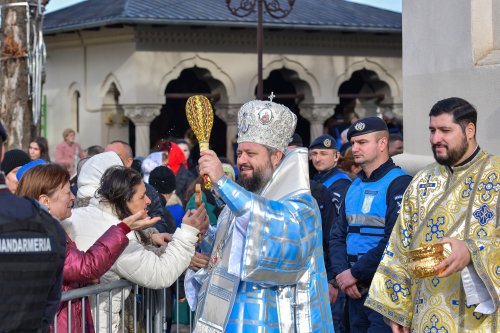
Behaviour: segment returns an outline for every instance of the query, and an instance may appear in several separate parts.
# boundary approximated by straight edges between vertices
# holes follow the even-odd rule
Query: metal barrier
[[[81,300],[82,304],[82,332],[85,332],[86,302],[88,296],[94,304],[92,308],[94,313],[93,318],[95,331],[99,333],[106,333],[99,331],[99,324],[100,320],[107,320],[108,332],[112,332],[112,297],[116,292],[120,292],[120,319],[119,332],[126,333],[130,332],[145,333],[162,333],[167,332],[167,320],[173,314],[167,314],[167,297],[171,295],[164,289],[154,290],[142,287],[125,280],[119,280],[104,284],[98,284],[68,291],[62,293],[61,302],[68,301],[67,311],[68,319],[68,332],[71,332],[72,314],[71,312],[72,304],[75,300]],[[179,322],[180,317],[179,312],[179,280],[176,283],[176,298],[173,303],[176,308],[175,327],[173,323],[170,332],[174,333],[190,333],[192,330],[192,312],[190,312],[189,319],[189,325],[180,325]],[[107,314],[107,318],[100,318],[99,307],[100,301],[103,297],[107,297],[109,308]],[[57,331],[57,315],[54,321],[54,333],[67,333]],[[132,303],[132,309],[131,314],[126,308],[126,304]]]

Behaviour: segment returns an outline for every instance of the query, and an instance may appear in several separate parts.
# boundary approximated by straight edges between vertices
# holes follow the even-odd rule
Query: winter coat
[[[60,164],[66,168],[70,174],[70,176],[74,176],[76,173],[76,166],[79,160],[85,157],[85,153],[79,144],[75,142],[71,145],[64,141],[56,145],[55,154],[55,163]]]
[[[66,257],[64,265],[62,290],[65,291],[79,288],[97,282],[102,275],[110,268],[129,243],[128,238],[120,228],[116,226],[112,226],[98,238],[94,244],[90,246],[86,252],[80,251],[77,247],[76,243],[67,236],[66,239]],[[89,333],[94,332],[93,322],[88,299],[85,302],[86,308],[85,331],[82,331],[82,303],[81,299],[72,300],[71,309],[71,332],[76,333],[82,332]],[[57,332],[68,332],[68,302],[60,302],[57,314]]]
[[[184,224],[173,233],[173,239],[165,249],[165,253],[158,255],[141,244],[135,233],[129,233],[129,245],[111,268],[101,279],[101,284],[121,279],[126,279],[141,286],[154,289],[166,288],[173,284],[189,265],[194,254],[198,231],[196,228]],[[74,209],[71,217],[62,224],[73,238],[80,249],[86,249],[111,225],[118,223],[118,219],[108,204],[99,202],[97,198],[92,198],[88,207]],[[112,293],[112,331],[117,332],[120,321],[121,299],[121,292],[117,291]],[[107,297],[101,297],[99,307],[100,325],[99,332],[108,332],[108,321],[109,303]]]

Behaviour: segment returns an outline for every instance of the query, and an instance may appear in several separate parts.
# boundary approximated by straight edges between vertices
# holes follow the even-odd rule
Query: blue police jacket
[[[359,176],[350,186],[340,212],[339,223],[332,228],[330,240],[330,259],[332,263],[333,277],[351,267],[351,274],[359,281],[366,284],[370,283],[377,268],[397,217],[404,192],[409,184],[412,177],[395,165],[393,161],[389,159],[372,173],[368,179],[362,171]]]
[[[348,190],[345,200],[345,215],[347,219],[348,226],[348,230],[346,243],[348,260],[351,267],[365,254],[370,250],[377,245],[384,235],[385,223],[385,217],[387,209],[387,191],[391,182],[396,178],[407,173],[398,168],[394,168],[387,172],[385,176],[375,182],[364,182],[359,178],[353,181]]]

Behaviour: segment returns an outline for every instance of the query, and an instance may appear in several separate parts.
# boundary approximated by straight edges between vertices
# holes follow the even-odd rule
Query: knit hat
[[[16,176],[16,177],[19,182],[21,178],[25,172],[36,166],[44,164],[48,164],[45,160],[41,159],[37,159],[29,162],[25,164],[17,171]]]
[[[153,186],[159,193],[164,194],[168,194],[173,192],[176,188],[176,181],[174,173],[171,169],[165,166],[159,166],[152,170],[149,176],[149,184]]]
[[[6,175],[11,171],[16,168],[25,165],[25,164],[30,162],[30,158],[29,158],[28,154],[21,150],[17,149],[13,149],[6,152],[4,156],[4,159],[1,165],[1,169],[4,173]]]

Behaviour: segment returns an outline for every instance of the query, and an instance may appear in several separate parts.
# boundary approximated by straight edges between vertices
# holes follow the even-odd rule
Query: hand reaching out
[[[160,219],[160,217],[154,217],[152,218],[147,215],[147,211],[143,210],[142,210],[138,212],[125,218],[122,222],[128,225],[131,230],[138,230],[146,228],[151,226],[157,223]]]
[[[182,219],[182,223],[189,225],[197,229],[202,233],[206,232],[208,230],[209,224],[208,214],[207,214],[204,203],[200,207],[194,210],[188,210]]]

